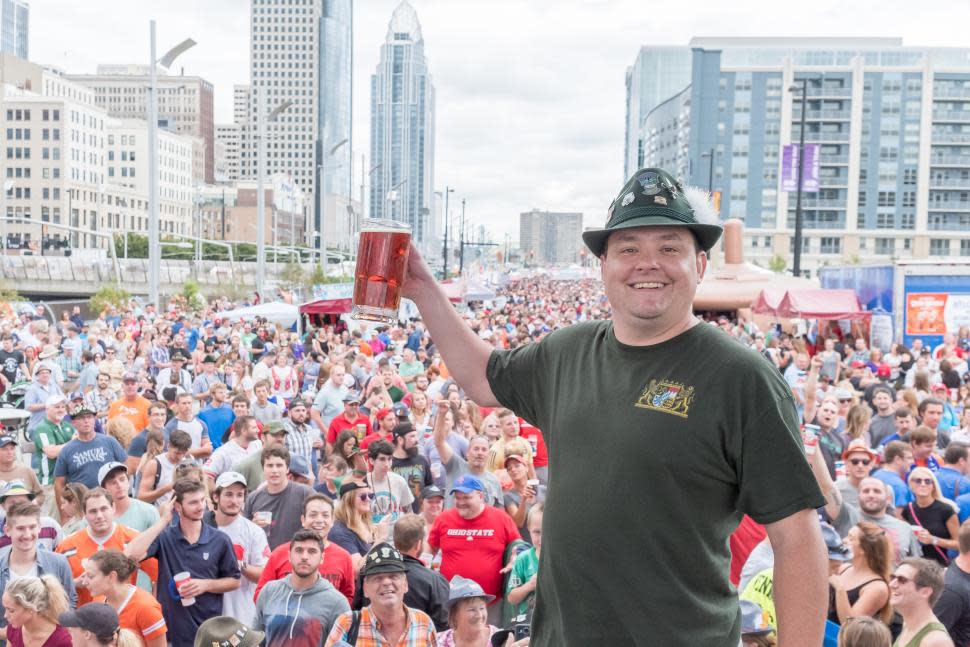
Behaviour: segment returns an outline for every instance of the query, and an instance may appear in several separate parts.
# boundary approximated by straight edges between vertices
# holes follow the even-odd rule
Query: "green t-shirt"
[[[806,508],[818,508],[825,503],[804,456],[792,394],[775,367],[708,324],[699,324],[669,341],[645,347],[624,346],[615,337],[611,321],[576,324],[549,334],[541,342],[491,354],[486,375],[497,400],[543,430],[549,453],[549,485],[543,520],[543,542],[531,643],[536,647],[574,647],[591,645],[679,644],[737,647],[740,627],[737,595],[729,581],[729,537],[745,512],[761,524],[773,523]]]
[[[408,391],[401,389],[393,385],[387,388],[388,393],[391,398],[393,403],[397,403],[401,401],[404,397]]]
[[[37,425],[31,433],[36,448],[32,459],[32,466],[35,470],[42,486],[54,484],[54,469],[56,462],[56,458],[52,459],[46,457],[43,453],[43,448],[47,446],[66,444],[73,436],[75,430],[69,422],[63,421],[58,424],[52,423],[48,417]]]
[[[536,549],[533,547],[528,550],[521,553],[515,559],[511,573],[509,577],[505,593],[507,599],[510,592],[514,589],[528,582],[538,570],[539,566],[539,560],[536,554]],[[534,591],[515,607],[514,616],[518,616],[527,612],[533,601],[535,594]]]
[[[418,361],[411,363],[401,363],[398,368],[399,375],[403,378],[422,374],[426,371],[423,363]],[[406,384],[409,392],[414,392],[416,387],[416,381],[412,381]]]

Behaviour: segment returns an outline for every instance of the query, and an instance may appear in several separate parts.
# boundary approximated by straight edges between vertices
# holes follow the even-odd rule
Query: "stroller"
[[[23,408],[25,396],[31,382],[27,380],[14,383],[8,387],[0,397],[0,423],[3,427],[3,433],[13,436],[17,441],[22,453],[32,453],[35,449],[33,441],[27,431],[27,424],[31,414]]]

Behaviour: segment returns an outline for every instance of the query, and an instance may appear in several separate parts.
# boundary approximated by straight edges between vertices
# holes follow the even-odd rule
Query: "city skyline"
[[[687,1],[678,13],[665,12],[662,31],[656,28],[655,12],[645,12],[637,2],[593,0],[566,7],[546,1],[523,6],[513,1],[451,3],[438,0],[413,0],[420,17],[438,94],[435,190],[456,187],[456,199],[467,198],[469,218],[476,224],[487,223],[496,240],[508,233],[517,238],[518,213],[532,208],[583,212],[587,227],[603,222],[608,204],[623,181],[625,73],[642,45],[684,45],[696,36],[776,35],[781,36],[882,36],[903,38],[905,45],[962,46],[960,27],[970,15],[970,6],[926,6],[919,21],[910,20],[910,6],[900,2],[862,3],[848,7],[834,1],[818,2],[795,22],[766,1],[744,3],[744,10]],[[180,58],[173,72],[201,76],[214,84],[216,122],[232,122],[233,84],[249,83],[249,6],[236,1],[216,0],[202,4],[177,0],[164,7],[94,0],[82,5],[64,2],[31,3],[31,59],[75,73],[93,73],[99,63],[146,63],[148,19],[157,19],[161,49],[191,35],[200,45]],[[359,184],[360,152],[369,150],[369,77],[378,62],[379,47],[397,0],[373,0],[355,5],[354,82],[355,185]]]

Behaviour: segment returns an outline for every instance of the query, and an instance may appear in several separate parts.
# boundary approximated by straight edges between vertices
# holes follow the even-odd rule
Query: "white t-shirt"
[[[409,512],[414,499],[412,492],[404,478],[393,472],[389,472],[381,482],[374,481],[373,473],[368,475],[368,480],[374,493],[372,508],[373,521],[376,523],[381,521],[384,517],[389,516],[391,522],[396,521],[400,514]]]
[[[265,531],[251,521],[245,518],[240,514],[231,524],[218,528],[230,537],[238,560],[245,565],[264,566],[267,562],[270,555],[270,551]],[[235,618],[247,626],[251,626],[255,617],[255,604],[254,599],[256,584],[242,574],[239,589],[223,594],[223,615]]]
[[[262,448],[262,444],[260,440],[254,440],[249,443],[248,448],[244,449],[234,440],[230,440],[225,443],[215,450],[211,456],[206,462],[204,468],[206,472],[214,478],[220,474],[231,469],[233,465],[239,462],[243,459],[255,453],[259,452]]]
[[[205,428],[204,423],[193,417],[191,421],[186,422],[176,418],[176,423],[175,428],[189,434],[192,440],[191,448],[200,448],[202,445],[202,435]]]

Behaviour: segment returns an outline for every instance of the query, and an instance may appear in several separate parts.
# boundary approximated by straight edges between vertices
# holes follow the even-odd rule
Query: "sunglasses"
[[[914,485],[932,485],[933,480],[929,478],[912,478],[911,481]]]
[[[850,459],[849,462],[854,466],[862,465],[867,466],[871,464],[871,459]]]
[[[366,501],[373,500],[375,496],[373,493],[362,493],[358,495],[358,500],[362,501]]]
[[[842,403],[850,403],[854,401],[851,399],[840,399],[839,402]]]
[[[890,582],[897,581],[900,585],[904,585],[908,583],[914,581],[911,579],[901,575],[895,574],[890,575]]]

